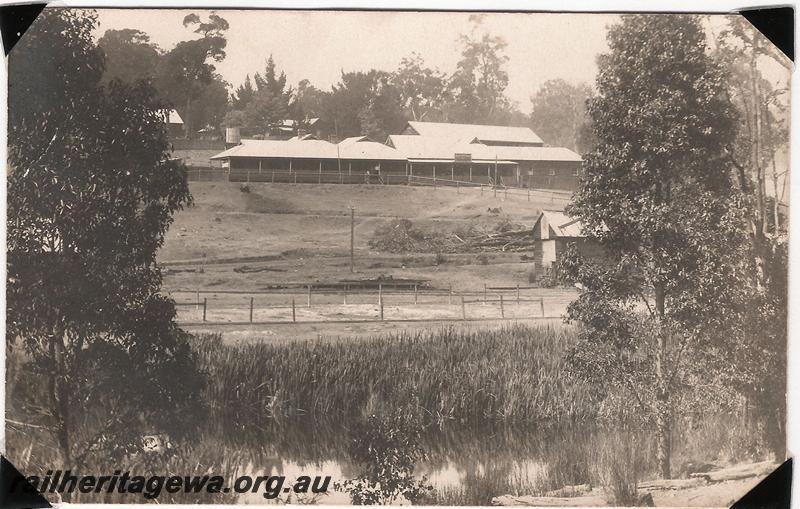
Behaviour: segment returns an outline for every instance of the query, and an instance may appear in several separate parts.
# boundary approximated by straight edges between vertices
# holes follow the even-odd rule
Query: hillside
[[[300,249],[324,255],[341,254],[349,251],[350,206],[355,207],[356,248],[363,251],[376,228],[396,218],[410,219],[417,227],[444,231],[472,224],[489,227],[505,222],[532,225],[540,209],[561,209],[566,202],[563,194],[532,192],[529,202],[525,191],[515,190],[505,200],[502,191],[494,198],[492,191],[475,189],[431,188],[398,186],[251,184],[249,193],[241,192],[239,184],[194,182],[190,184],[195,205],[178,213],[159,256],[159,262],[170,262],[206,259],[211,260],[259,256],[275,256]]]

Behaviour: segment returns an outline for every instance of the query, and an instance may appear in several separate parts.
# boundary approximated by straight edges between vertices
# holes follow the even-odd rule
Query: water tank
[[[234,146],[240,144],[240,127],[226,127],[226,134],[225,141],[227,146]]]

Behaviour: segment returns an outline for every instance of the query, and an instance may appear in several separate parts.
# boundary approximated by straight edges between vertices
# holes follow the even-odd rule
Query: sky
[[[218,10],[230,25],[225,61],[215,64],[222,77],[235,88],[243,82],[246,75],[262,71],[267,58],[272,54],[278,69],[285,72],[289,84],[294,85],[306,78],[317,88],[328,89],[339,80],[342,71],[396,70],[402,58],[415,52],[421,55],[427,65],[449,74],[454,71],[461,56],[460,36],[489,34],[502,37],[508,43],[505,52],[509,59],[505,67],[510,79],[505,93],[525,114],[531,111],[530,98],[545,81],[559,78],[573,84],[584,83],[593,85],[597,69],[596,56],[609,50],[606,41],[607,26],[618,21],[619,15],[593,13],[481,13],[477,23],[473,13],[459,12],[246,10]],[[135,28],[147,33],[153,42],[168,51],[179,41],[200,37],[182,24],[183,17],[195,11],[204,19],[210,11],[173,9],[98,9],[97,39],[108,29]],[[763,59],[759,67],[767,79],[774,83],[788,83],[789,76],[785,69],[769,59]],[[725,26],[724,16],[716,16],[707,24],[709,40]]]
[[[230,23],[225,61],[215,64],[222,77],[234,87],[242,83],[246,75],[262,70],[266,59],[272,54],[278,68],[286,73],[288,82],[293,85],[306,78],[317,88],[327,89],[338,81],[342,71],[376,70],[396,70],[402,58],[415,52],[420,54],[428,66],[449,73],[455,70],[461,51],[459,36],[476,30],[503,37],[507,43],[509,84],[505,94],[525,112],[530,112],[530,97],[546,80],[560,78],[574,84],[582,82],[592,84],[597,70],[595,56],[608,50],[605,39],[606,26],[617,19],[616,15],[601,14],[483,13],[479,26],[471,22],[469,13],[334,11],[321,12],[291,11],[222,10],[217,12]],[[198,37],[181,23],[186,13],[197,12],[202,18],[207,11],[162,9],[151,10],[99,9],[98,39],[107,29],[135,28],[147,33],[162,49],[170,49],[179,41]]]

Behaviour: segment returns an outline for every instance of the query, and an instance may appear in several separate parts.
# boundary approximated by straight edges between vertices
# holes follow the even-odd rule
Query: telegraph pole
[[[354,274],[354,214],[355,206],[350,207],[351,212],[350,245],[350,272]]]

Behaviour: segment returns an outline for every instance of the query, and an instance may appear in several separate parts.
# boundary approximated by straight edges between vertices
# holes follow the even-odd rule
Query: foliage
[[[554,79],[545,82],[531,99],[532,106],[531,121],[531,127],[549,146],[566,147],[581,153],[587,152],[591,147],[591,130],[585,104],[592,94],[590,87],[584,83],[573,85],[561,79]]]
[[[589,106],[597,148],[585,157],[585,175],[568,213],[583,222],[585,233],[600,242],[609,258],[602,266],[583,260],[574,248],[562,262],[562,270],[584,290],[568,309],[569,318],[581,322],[580,343],[571,357],[577,372],[596,383],[598,388],[622,383],[635,396],[638,406],[656,427],[661,476],[670,477],[669,431],[676,395],[698,385],[712,365],[700,361],[705,348],[725,344],[718,332],[726,329],[737,297],[739,248],[742,244],[740,206],[724,154],[735,135],[735,111],[723,92],[723,73],[706,52],[705,35],[696,18],[681,15],[659,16],[627,15],[607,33],[611,52],[600,57],[596,97]]]
[[[432,489],[424,477],[420,480],[413,478],[414,465],[427,457],[420,445],[420,432],[421,424],[413,417],[412,410],[401,408],[385,416],[370,415],[365,422],[355,428],[351,442],[351,456],[355,463],[362,465],[362,470],[357,478],[338,483],[338,487],[349,493],[353,504],[358,505],[389,505],[404,499],[413,503],[421,501]]]
[[[156,72],[156,85],[159,91],[183,112],[184,129],[187,137],[192,137],[197,129],[205,124],[223,120],[218,101],[213,118],[204,117],[195,111],[196,104],[209,86],[225,87],[224,81],[219,77],[212,62],[220,62],[226,57],[225,48],[227,44],[225,33],[229,24],[222,18],[212,12],[207,22],[202,22],[197,14],[189,14],[184,19],[184,26],[195,26],[195,33],[202,34],[201,38],[180,42],[162,57]],[[218,93],[210,96],[218,99]],[[227,90],[224,101],[227,103]]]
[[[402,106],[408,118],[418,121],[439,121],[443,120],[445,106],[450,99],[446,76],[436,69],[425,68],[423,58],[417,53],[412,53],[411,55],[402,59],[399,68],[392,74],[392,84],[398,89]]]
[[[146,428],[173,429],[179,415],[189,417],[193,408],[200,408],[192,355],[175,323],[174,302],[160,295],[161,276],[154,259],[174,212],[191,200],[182,167],[168,157],[168,145],[161,111],[166,107],[146,81],[131,85],[116,81],[102,87],[103,55],[91,40],[96,18],[90,10],[46,9],[19,43],[9,61],[8,271],[7,348],[24,345],[34,369],[49,380],[49,400],[40,401],[46,426],[56,434],[64,463],[84,454],[103,437],[116,437],[115,443],[124,443]],[[96,413],[82,422],[71,412],[80,406]],[[32,81],[29,76],[43,73],[52,79]]]
[[[501,37],[485,33],[481,35],[463,36],[459,39],[463,47],[462,57],[448,83],[454,101],[449,108],[448,119],[453,122],[490,124],[497,123],[497,118],[509,105],[503,93],[508,84],[508,75],[503,66],[509,59],[503,52],[508,43]]]
[[[727,155],[735,170],[735,180],[741,193],[749,242],[740,264],[748,277],[742,290],[741,303],[743,310],[738,317],[739,326],[734,335],[735,343],[726,353],[734,362],[727,371],[728,381],[741,391],[759,410],[756,415],[766,414],[766,427],[775,459],[781,462],[785,456],[785,406],[787,329],[787,225],[781,209],[788,177],[788,122],[790,62],[759,32],[743,19],[732,17],[718,36],[716,56],[730,74],[726,91],[739,113],[737,128],[737,143],[727,147]],[[772,83],[763,76],[760,67],[765,62],[786,67],[785,77]],[[767,179],[771,180],[771,194],[767,185]]]
[[[120,30],[107,30],[98,41],[98,47],[104,52],[105,69],[103,80],[104,85],[115,79],[129,83],[133,83],[139,80],[148,80],[153,78],[160,58],[160,49],[154,44],[150,42],[149,36],[145,33],[135,29],[122,29]]]
[[[570,328],[512,326],[490,330],[461,330],[449,328],[419,332],[404,332],[354,341],[300,341],[282,345],[268,342],[228,345],[213,337],[198,338],[195,347],[210,381],[206,394],[209,401],[226,402],[214,409],[214,417],[230,421],[262,426],[274,421],[282,422],[313,415],[337,420],[411,405],[429,421],[437,424],[480,421],[553,423],[557,421],[587,422],[595,416],[596,403],[586,386],[567,375],[564,357],[574,342],[574,331]],[[244,386],[256,388],[242,392]]]

